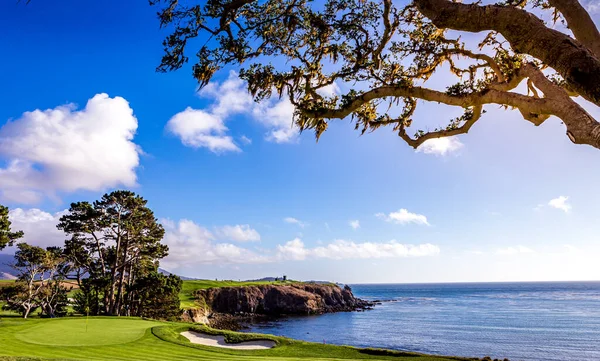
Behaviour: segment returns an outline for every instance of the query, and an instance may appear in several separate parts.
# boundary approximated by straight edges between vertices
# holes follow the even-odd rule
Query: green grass
[[[181,303],[181,308],[190,308],[197,307],[202,305],[197,304],[194,295],[193,295],[195,291],[202,289],[225,287],[236,287],[251,286],[277,284],[279,285],[286,284],[301,283],[296,281],[280,281],[276,282],[272,281],[231,281],[223,280],[225,281],[202,280],[189,280],[184,282],[179,296]]]
[[[214,330],[189,324],[149,321],[136,318],[121,318],[95,317],[87,319],[87,332],[85,317],[56,319],[37,319],[23,320],[14,318],[0,319],[0,360],[27,360],[31,359],[54,360],[93,360],[97,361],[110,360],[153,360],[207,360],[222,361],[247,360],[251,361],[350,360],[443,361],[458,360],[458,358],[442,357],[388,351],[388,355],[375,355],[383,351],[359,349],[350,347],[327,345],[297,341],[268,335],[246,334]],[[255,351],[223,349],[192,344],[179,333],[190,329],[215,334],[224,334],[228,342],[255,339],[271,339],[278,345],[272,349]]]

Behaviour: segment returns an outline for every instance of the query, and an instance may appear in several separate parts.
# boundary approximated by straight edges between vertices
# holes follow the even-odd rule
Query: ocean
[[[489,356],[493,358],[529,361],[567,361],[600,360],[600,282],[545,282],[541,283],[402,284],[363,284],[351,285],[354,295],[364,299],[385,301],[370,311],[338,313],[304,317],[293,317],[252,325],[248,331],[273,334],[307,341],[363,347],[377,347],[434,354],[473,357]]]

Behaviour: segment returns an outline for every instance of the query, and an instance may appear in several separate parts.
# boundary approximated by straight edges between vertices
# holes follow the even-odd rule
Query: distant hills
[[[8,254],[0,254],[0,280],[11,280],[16,279],[15,273],[14,269],[10,266],[14,261],[14,255]],[[171,274],[171,273],[159,267],[159,272],[167,276]],[[185,277],[180,275],[181,280],[193,280],[194,278]]]
[[[164,269],[160,268],[159,267],[158,272],[166,276],[167,276],[174,274]],[[194,280],[197,278],[192,278],[179,275],[178,275],[181,279],[182,280]]]
[[[281,281],[283,277],[262,277],[264,278],[243,281],[246,282],[275,282],[276,280]],[[309,281],[303,281],[307,283],[322,284],[331,284],[335,282],[327,281],[311,280]]]
[[[0,280],[9,280],[16,279],[14,269],[9,266],[10,263],[11,265],[14,261],[14,256],[9,254],[0,254]],[[280,279],[281,281],[282,277],[266,277],[258,279],[244,281],[247,282],[273,282]],[[309,283],[324,284],[329,284],[334,282],[324,281],[320,281],[313,280],[305,282]],[[159,268],[158,271],[163,274],[167,276],[173,274],[165,269]],[[188,280],[197,280],[197,278],[192,278],[179,275],[180,278],[185,281]]]
[[[16,276],[14,274],[14,269],[8,265],[12,264],[14,260],[14,256],[13,255],[5,254],[0,254],[0,280],[9,280],[16,279]]]

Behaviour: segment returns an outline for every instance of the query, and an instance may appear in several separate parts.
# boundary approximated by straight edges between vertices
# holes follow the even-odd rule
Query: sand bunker
[[[208,346],[242,350],[253,350],[270,349],[276,345],[275,341],[265,340],[246,341],[234,344],[226,343],[223,336],[217,336],[209,335],[192,331],[187,331],[180,334],[185,337],[193,343]]]

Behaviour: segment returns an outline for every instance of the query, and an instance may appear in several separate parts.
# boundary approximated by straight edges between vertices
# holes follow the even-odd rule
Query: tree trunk
[[[120,214],[118,220],[119,223],[117,233],[117,237],[115,258],[111,267],[111,277],[109,295],[109,314],[113,315],[115,311],[115,294],[116,274],[119,262],[121,246],[121,237]]]
[[[130,238],[126,237],[125,242],[123,246],[123,255],[120,266],[121,270],[118,289],[117,296],[116,313],[120,316],[123,298],[124,286],[126,270],[128,250],[129,244],[129,239]]]

